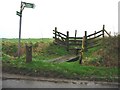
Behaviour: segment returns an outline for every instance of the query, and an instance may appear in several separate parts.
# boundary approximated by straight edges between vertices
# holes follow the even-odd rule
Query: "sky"
[[[68,30],[70,32],[70,36],[74,36],[75,32],[76,29],[77,31],[77,36],[84,36],[84,31],[87,31],[89,35],[90,34],[93,33],[102,29],[103,24],[105,25],[105,29],[109,32],[111,31],[112,34],[114,34],[114,32],[118,32],[118,1],[120,0],[22,0],[22,1],[35,4],[35,8],[34,9],[30,8],[25,8],[23,11],[21,34],[21,38],[51,38],[54,36],[53,33],[54,28],[57,27],[58,31],[59,31],[65,34]],[[20,6],[21,0],[1,0],[0,3],[0,12],[1,10],[0,17],[0,38],[18,38],[19,36],[19,19],[20,17],[16,15],[16,11],[18,11],[20,10]]]

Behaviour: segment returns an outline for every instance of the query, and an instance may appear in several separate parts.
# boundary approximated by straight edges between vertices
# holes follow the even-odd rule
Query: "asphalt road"
[[[92,82],[86,83],[80,83],[82,84],[78,83],[70,83],[56,82],[41,81],[37,81],[25,80],[3,80],[2,84],[3,88],[117,88],[117,86],[113,85],[106,85],[96,84]]]
[[[2,88],[118,88],[118,83],[113,83],[115,82],[110,83],[106,82],[101,82],[89,81],[73,80],[58,79],[52,78],[36,77],[31,77],[18,75],[4,74],[3,75]]]

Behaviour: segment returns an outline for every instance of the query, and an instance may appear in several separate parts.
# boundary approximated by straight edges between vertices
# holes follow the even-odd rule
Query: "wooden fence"
[[[85,31],[85,34],[83,40],[83,47],[85,51],[86,51],[91,48],[101,45],[100,41],[103,40],[101,39],[105,37],[105,33],[110,37],[112,36],[105,30],[105,26],[104,24],[102,30],[96,32],[96,30],[93,34],[87,35],[87,31]]]
[[[55,27],[55,30],[53,30],[54,37],[53,38],[55,39],[55,43],[59,45],[65,46],[68,51],[71,50],[73,50],[75,47],[80,49],[82,44],[82,39],[84,38],[80,37],[76,37],[76,33],[75,32],[75,37],[70,37],[69,35],[69,31],[66,32],[66,34],[64,34],[60,32],[57,31],[57,27]]]
[[[57,27],[55,27],[55,30],[53,30],[54,37],[53,38],[55,39],[55,43],[61,45],[66,46],[67,44],[67,37],[69,36],[57,31]]]
[[[109,37],[110,35],[105,29],[105,25],[103,25],[103,29],[99,31],[96,32],[96,30],[93,34],[87,35],[87,31],[85,31],[85,35],[82,37],[76,37],[76,31],[75,33],[75,37],[70,37],[69,35],[69,31],[66,32],[66,34],[64,34],[60,32],[57,31],[57,27],[55,27],[55,30],[53,30],[54,37],[53,38],[55,39],[55,43],[59,45],[65,46],[68,51],[71,50],[80,49],[78,50],[83,49],[85,51],[86,51],[91,48],[97,46],[101,45],[100,44],[100,40],[105,37],[105,32]]]

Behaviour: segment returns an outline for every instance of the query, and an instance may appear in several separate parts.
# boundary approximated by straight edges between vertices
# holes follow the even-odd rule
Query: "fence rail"
[[[83,37],[69,37],[69,39],[83,39]]]
[[[88,39],[86,40],[91,40],[101,37],[99,36],[103,36],[103,34],[101,34],[99,35]]]
[[[60,32],[56,31],[56,32],[56,34],[61,35],[62,35],[66,37],[68,36]],[[54,31],[55,32],[55,30],[52,31]],[[54,34],[55,34],[55,33],[52,33]]]
[[[95,31],[96,32],[87,36],[88,37],[90,37],[94,35],[94,36],[99,33],[103,31],[101,30],[97,32]]]

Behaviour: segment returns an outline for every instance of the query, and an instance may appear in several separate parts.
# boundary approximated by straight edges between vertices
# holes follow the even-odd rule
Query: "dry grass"
[[[111,67],[118,67],[118,63],[120,63],[118,55],[119,57],[120,53],[119,51],[120,49],[120,44],[118,42],[120,39],[120,35],[117,36],[107,37],[103,38],[101,42],[101,46],[92,48],[88,50],[89,51],[85,53],[84,58],[84,62],[85,62],[84,64],[96,66],[100,66]]]

